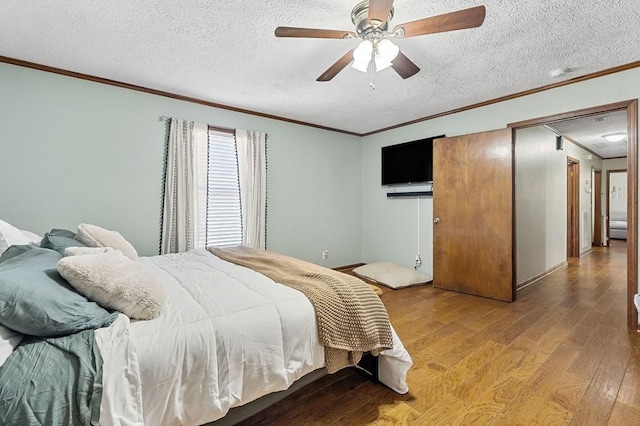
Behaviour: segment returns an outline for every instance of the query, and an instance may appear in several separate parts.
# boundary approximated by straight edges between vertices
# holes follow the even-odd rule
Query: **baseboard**
[[[584,248],[580,253],[580,255],[581,257],[587,254],[592,251],[592,247],[590,246],[591,247]]]
[[[559,264],[546,271],[531,278],[521,283],[516,286],[516,290],[519,290],[553,273],[562,268],[567,266],[567,261],[564,261]]]

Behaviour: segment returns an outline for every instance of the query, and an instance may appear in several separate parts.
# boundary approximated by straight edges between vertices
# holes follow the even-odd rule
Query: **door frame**
[[[606,225],[606,236],[607,246],[611,246],[610,241],[611,240],[610,233],[610,213],[611,195],[610,191],[611,187],[611,181],[610,183],[612,173],[618,173],[627,172],[627,169],[614,169],[610,170],[607,170],[606,186],[607,188],[607,199],[606,218],[607,216]],[[629,191],[627,188],[627,197]],[[629,214],[627,210],[627,217]],[[629,227],[629,222],[627,222],[627,223]]]
[[[580,184],[580,161],[567,155],[567,260],[571,257],[579,258],[581,253],[580,238],[580,196],[579,192]],[[574,171],[574,175],[570,176],[570,171]]]
[[[592,209],[593,231],[593,235],[592,246],[603,246],[602,235],[602,171],[596,167],[592,167],[591,187],[592,199]]]
[[[627,219],[628,226],[627,238],[627,327],[632,330],[638,330],[637,317],[633,299],[638,290],[638,209],[637,205],[638,199],[638,99],[624,101],[578,110],[556,114],[508,124],[507,126],[513,129],[514,134],[517,129],[542,125],[546,123],[584,117],[613,111],[626,110],[627,116]],[[516,269],[515,260],[515,253],[517,249],[514,232],[513,238],[514,250],[514,274]],[[514,222],[515,220],[515,205],[514,207]]]

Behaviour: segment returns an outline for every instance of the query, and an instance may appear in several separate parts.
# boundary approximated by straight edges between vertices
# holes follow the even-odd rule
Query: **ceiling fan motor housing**
[[[368,21],[369,1],[365,0],[356,5],[353,9],[351,15],[351,19],[356,28],[356,32],[359,37],[366,39],[368,34],[373,33],[381,33],[387,31],[389,22],[392,18],[394,14],[394,10],[393,6],[389,11],[389,15],[385,23],[373,19],[370,24]]]

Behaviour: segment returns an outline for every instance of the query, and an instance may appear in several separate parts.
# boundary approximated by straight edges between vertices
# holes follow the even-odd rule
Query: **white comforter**
[[[97,339],[104,362],[103,390],[101,422],[106,425],[199,425],[221,418],[232,408],[252,401],[268,393],[287,389],[295,380],[324,365],[324,350],[318,341],[313,307],[302,293],[279,284],[256,272],[224,261],[203,249],[181,254],[141,258],[140,261],[151,267],[168,293],[169,304],[160,318],[149,321],[130,322],[123,314],[110,328],[98,330]],[[379,359],[381,381],[399,393],[407,393],[406,372],[411,365],[411,359],[394,332],[394,348],[383,352]]]

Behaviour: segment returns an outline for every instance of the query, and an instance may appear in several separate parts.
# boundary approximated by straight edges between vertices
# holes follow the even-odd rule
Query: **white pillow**
[[[26,236],[24,232],[10,224],[4,221],[0,220],[0,256],[10,245],[26,245],[31,243],[32,239]]]
[[[107,253],[114,250],[110,247],[67,247],[64,251],[64,256],[73,256],[93,254]]]
[[[157,280],[152,270],[142,263],[131,260],[118,250],[114,250],[104,253],[62,257],[58,262],[57,268],[61,275],[81,294],[106,308],[117,310],[131,318],[138,319],[152,319],[158,317],[162,312],[166,303],[166,295],[162,286]]]
[[[43,237],[35,233],[25,230],[20,230],[27,239],[29,239],[29,244],[36,246],[39,246],[41,241]]]
[[[353,272],[360,277],[371,280],[377,283],[393,288],[400,288],[418,284],[422,284],[433,280],[431,276],[421,271],[411,268],[405,267],[389,262],[374,262],[353,269]]]
[[[6,360],[12,353],[24,336],[17,332],[1,325],[0,326],[0,366],[2,366]]]
[[[79,241],[90,247],[110,247],[121,252],[132,260],[137,260],[138,256],[137,252],[133,246],[117,231],[110,231],[95,225],[85,224],[80,224],[75,238]]]

